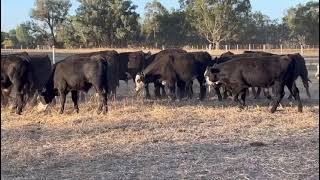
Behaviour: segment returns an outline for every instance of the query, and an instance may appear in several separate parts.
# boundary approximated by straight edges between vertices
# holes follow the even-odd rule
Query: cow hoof
[[[271,113],[274,113],[276,110],[272,108],[271,111]]]
[[[302,108],[299,108],[298,111],[300,113],[302,113]]]
[[[59,114],[63,114],[63,111],[59,111]]]

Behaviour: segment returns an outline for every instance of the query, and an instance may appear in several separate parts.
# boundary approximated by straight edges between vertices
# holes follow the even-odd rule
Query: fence
[[[191,51],[208,51],[211,55],[215,55],[217,56],[227,51],[231,51],[235,53],[240,53],[245,50],[262,51],[274,53],[278,54],[299,53],[305,56],[319,56],[319,45],[304,45],[304,46],[292,44],[283,44],[285,45],[279,44],[221,44],[219,50],[215,50],[212,46],[206,45],[199,46],[199,45],[195,46],[189,45],[182,48]],[[81,48],[81,46],[77,49],[56,49],[60,53],[75,53],[90,52],[97,51],[105,49],[115,49],[120,52],[127,51],[143,50],[147,51],[151,50],[151,52],[156,52],[160,50],[166,48],[163,44],[161,49],[159,49],[152,47],[142,47],[108,48]],[[52,62],[55,63],[56,61],[56,50],[53,45],[52,47],[48,46],[42,46],[38,45],[35,49],[23,49],[22,45],[20,49],[1,49],[1,53],[8,53],[20,51],[37,52],[45,52],[51,55],[52,53]]]

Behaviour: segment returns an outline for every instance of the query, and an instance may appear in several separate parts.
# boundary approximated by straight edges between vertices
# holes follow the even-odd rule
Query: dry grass
[[[171,103],[166,100],[158,101],[146,101],[129,98],[108,103],[110,112],[105,116],[95,114],[96,105],[92,103],[80,105],[80,114],[72,113],[72,105],[68,104],[66,114],[59,115],[57,106],[48,114],[31,110],[24,112],[22,116],[11,114],[8,109],[1,109],[1,173],[3,179],[21,178],[32,179],[60,179],[65,178],[78,179],[99,178],[116,179],[200,179],[206,177],[214,177],[218,179],[317,179],[319,175],[319,127],[319,105],[318,100],[305,100],[304,113],[298,113],[296,107],[285,101],[285,107],[274,114],[269,113],[269,107],[264,105],[266,100],[250,101],[247,109],[241,111],[229,100],[220,103],[215,99],[202,102],[195,100]]]
[[[161,50],[159,49],[149,49],[129,48],[84,48],[80,49],[56,49],[55,52],[58,53],[85,53],[98,51],[107,50],[115,50],[118,52],[126,52],[144,50],[142,51],[147,52],[149,51],[153,53],[159,52]],[[319,49],[304,49],[304,51],[303,55],[305,56],[309,56],[318,57],[319,55]],[[24,51],[38,53],[52,53],[52,50],[47,50],[27,49],[21,49],[23,50],[18,49],[14,49],[14,52]],[[208,51],[211,55],[215,56],[219,56],[226,51],[222,49],[220,50],[212,50]],[[283,49],[283,54],[296,53],[300,53],[300,49]],[[279,49],[267,49],[266,52],[281,54],[281,50]],[[249,49],[242,49],[236,50],[232,49],[230,51],[236,54],[242,53],[244,51]],[[200,49],[186,49],[184,50],[191,51],[203,51]],[[262,51],[262,49],[252,49],[255,50]],[[7,50],[8,52],[11,50]]]

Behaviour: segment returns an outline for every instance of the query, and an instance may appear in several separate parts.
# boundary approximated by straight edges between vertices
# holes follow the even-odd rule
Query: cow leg
[[[258,86],[256,91],[255,87],[252,87],[252,91],[254,98],[255,99],[259,98],[261,92],[261,88],[259,87]]]
[[[228,97],[228,92],[226,88],[227,87],[222,87],[224,92],[223,93],[223,99],[227,99]]]
[[[199,97],[200,101],[203,101],[206,95],[206,90],[205,81],[204,77],[198,77],[198,81],[200,85],[200,92]],[[192,89],[192,86],[191,87]]]
[[[168,84],[169,90],[169,98],[172,100],[170,101],[174,101],[176,99],[175,92],[175,83],[170,83]]]
[[[9,96],[6,96],[3,92],[3,90],[1,90],[1,105],[3,106],[7,106],[9,102],[8,97]]]
[[[222,101],[222,96],[220,92],[220,87],[218,86],[214,86],[215,93],[217,94],[219,102],[220,101]]]
[[[107,92],[106,94],[103,90],[99,90],[97,91],[99,95],[99,103],[97,111],[97,114],[100,114],[102,112],[104,114],[106,114],[108,112],[107,101],[108,97]]]
[[[275,97],[273,101],[273,105],[271,109],[271,113],[274,113],[276,110],[280,102],[284,96],[285,95],[284,90],[284,85],[280,82],[276,82],[273,89],[274,89],[275,93]]]
[[[263,91],[265,97],[269,100],[273,99],[272,98],[271,96],[268,88],[264,88]]]
[[[189,91],[189,87],[186,87],[186,83],[183,81],[179,81],[181,80],[177,81],[177,85],[178,91],[177,91],[178,93],[177,94],[179,99],[183,99],[181,98],[185,97],[185,92],[186,88],[188,92]],[[189,94],[188,95],[189,97]]]
[[[38,92],[38,90],[31,90],[30,93],[30,98],[29,96],[28,101],[31,107],[32,107],[36,106],[37,102]]]
[[[298,112],[302,112],[303,107],[302,104],[299,93],[299,89],[297,87],[295,83],[287,85],[291,94],[292,94],[295,99],[297,103],[298,108]]]
[[[309,89],[309,84],[307,79],[306,81],[302,79],[304,87],[305,87],[308,98],[310,99],[311,97]],[[311,82],[310,79],[309,81]]]
[[[58,113],[63,114],[65,106],[66,96],[68,92],[64,90],[61,90],[60,93],[60,99],[61,103],[60,101],[61,105],[60,112]]]
[[[241,98],[242,102],[241,101],[243,108],[245,106],[245,102],[247,90],[243,90],[241,94]]]
[[[146,91],[145,97],[146,99],[150,99],[151,95],[150,97],[149,86],[149,85],[148,82],[145,86],[145,93]]]
[[[193,92],[192,85],[193,83],[192,82],[188,82],[186,86],[187,93],[188,99],[192,99],[193,97]]]
[[[79,113],[78,100],[78,91],[74,90],[70,92],[72,93],[71,94],[72,100],[74,104],[74,110],[77,112],[75,113]]]
[[[154,94],[156,99],[160,99],[161,98],[160,89],[161,84],[157,82],[154,82]],[[149,97],[150,99],[150,95],[149,93]]]
[[[165,86],[161,85],[160,87],[162,91],[161,97],[164,98],[167,96],[166,93]]]

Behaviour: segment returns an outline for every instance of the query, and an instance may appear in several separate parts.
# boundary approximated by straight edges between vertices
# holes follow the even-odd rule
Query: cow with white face
[[[209,65],[206,69],[205,74],[204,72],[204,77],[206,81],[206,84],[208,88],[208,91],[211,92],[211,87],[213,87],[218,97],[218,100],[221,101],[222,101],[222,97],[220,91],[221,84],[218,82],[214,82],[210,80],[210,74],[211,76],[210,71],[211,67]]]
[[[319,79],[319,63],[317,66],[317,71],[315,75],[316,78]]]
[[[143,73],[138,73],[135,78],[135,82],[136,88],[135,86],[136,93],[139,93],[145,86],[144,80],[144,76]]]

